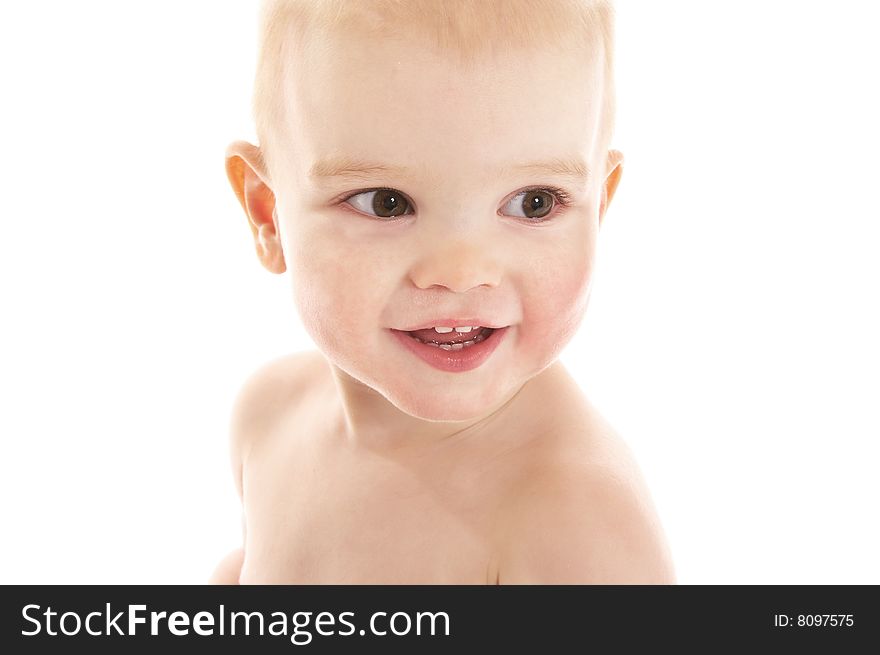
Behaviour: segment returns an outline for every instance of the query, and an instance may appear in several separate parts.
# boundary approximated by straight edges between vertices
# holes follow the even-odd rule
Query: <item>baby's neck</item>
[[[465,451],[471,456],[478,452],[491,457],[494,451],[507,452],[520,446],[514,440],[528,441],[534,432],[524,428],[537,403],[546,402],[547,396],[542,390],[553,384],[553,380],[568,374],[558,361],[516,389],[483,416],[469,421],[453,422],[424,421],[402,412],[375,390],[350,377],[344,372],[330,365],[333,383],[326,396],[332,418],[329,439],[354,450],[366,450],[381,456],[402,460],[427,461],[433,458],[459,458]]]

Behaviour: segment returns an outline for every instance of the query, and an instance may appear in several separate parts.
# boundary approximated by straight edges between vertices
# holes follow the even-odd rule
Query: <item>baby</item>
[[[249,221],[260,263],[273,274],[289,273],[292,295],[306,330],[320,350],[287,355],[260,368],[244,385],[232,411],[231,458],[244,518],[243,546],[222,559],[210,580],[215,583],[371,584],[673,584],[674,565],[650,495],[628,447],[584,395],[557,357],[574,335],[587,309],[599,230],[621,177],[623,156],[608,148],[613,128],[613,8],[600,0],[271,0],[264,2],[254,107],[259,147],[238,141],[227,149],[227,175]]]

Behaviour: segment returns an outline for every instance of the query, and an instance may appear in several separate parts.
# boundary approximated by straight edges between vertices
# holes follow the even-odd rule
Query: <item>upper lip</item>
[[[401,329],[408,332],[423,329],[432,328],[436,326],[447,327],[453,327],[453,328],[466,326],[475,327],[482,327],[494,329],[502,328],[507,326],[497,324],[490,320],[481,318],[470,318],[466,319],[456,318],[440,318],[436,319],[432,319],[422,322],[415,326]]]

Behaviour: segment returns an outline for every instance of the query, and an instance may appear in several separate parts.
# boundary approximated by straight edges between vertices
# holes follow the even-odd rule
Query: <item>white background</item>
[[[876,19],[868,2],[617,2],[619,125],[614,145],[627,155],[625,172],[600,237],[598,266],[588,318],[562,358],[587,393],[629,442],[645,474],[670,540],[680,583],[880,583],[880,530],[877,519],[880,364],[878,302],[880,214]],[[0,408],[2,533],[0,583],[201,583],[222,556],[240,543],[240,516],[226,450],[229,403],[246,375],[262,363],[291,351],[313,348],[292,305],[285,278],[266,273],[257,263],[245,218],[224,176],[223,149],[234,138],[255,139],[249,110],[256,50],[256,4],[239,0],[129,2],[93,1],[0,4],[0,121],[3,216],[0,226]]]

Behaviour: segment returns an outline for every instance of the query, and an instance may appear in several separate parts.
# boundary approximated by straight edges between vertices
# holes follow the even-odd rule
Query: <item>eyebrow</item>
[[[317,161],[310,169],[307,175],[314,180],[326,180],[336,178],[354,180],[363,180],[379,175],[392,175],[411,179],[412,173],[404,167],[387,165],[382,163],[365,161],[360,159],[348,157],[331,157]],[[502,177],[514,172],[538,174],[547,174],[565,177],[577,182],[586,182],[591,176],[589,168],[581,157],[553,158],[545,160],[502,167],[499,173]]]

